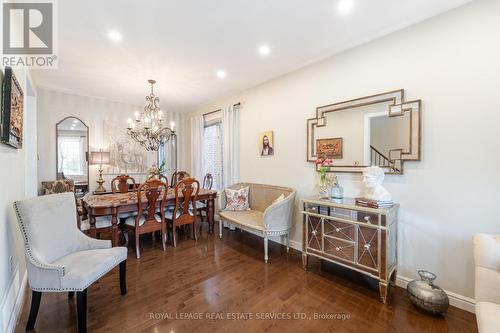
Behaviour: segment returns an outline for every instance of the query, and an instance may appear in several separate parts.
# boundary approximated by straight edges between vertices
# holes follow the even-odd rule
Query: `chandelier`
[[[173,130],[174,124],[172,121],[171,127],[173,128],[163,127],[164,115],[159,106],[159,97],[155,96],[153,90],[154,84],[157,82],[154,80],[147,80],[151,85],[151,94],[145,97],[146,101],[143,113],[135,112],[135,121],[130,118],[128,120],[127,132],[131,137],[134,140],[144,147],[147,151],[157,151],[161,145],[176,135],[174,129]]]

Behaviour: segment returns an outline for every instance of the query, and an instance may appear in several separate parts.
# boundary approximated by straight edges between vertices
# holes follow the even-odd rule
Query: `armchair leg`
[[[136,258],[139,259],[140,257],[140,235],[136,229],[135,231],[135,238],[136,254]]]
[[[173,225],[172,232],[173,243],[173,247],[176,247],[177,233],[176,235],[177,227],[176,225]]]
[[[69,293],[68,291],[68,299],[73,299],[75,294],[75,292],[74,291],[70,291]]]
[[[286,252],[289,253],[290,243],[290,235],[288,234],[286,234]]]
[[[87,331],[87,289],[85,289],[85,290],[77,292],[77,315],[78,329],[78,333],[86,333]]]
[[[221,240],[222,238],[222,228],[223,224],[222,219],[219,219],[219,236]]]
[[[119,268],[120,284],[121,295],[125,295],[127,293],[126,282],[126,259],[119,264]]]
[[[42,293],[38,291],[32,291],[32,298],[31,307],[28,320],[26,327],[26,331],[29,331],[34,329],[34,327],[36,320],[38,312],[41,299]]]
[[[266,264],[268,261],[268,239],[267,234],[264,238],[264,258]]]

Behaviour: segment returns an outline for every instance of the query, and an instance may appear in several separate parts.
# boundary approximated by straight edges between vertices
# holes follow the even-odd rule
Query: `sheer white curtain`
[[[230,106],[222,110],[223,143],[223,188],[233,185],[239,181],[239,110],[240,106]],[[235,226],[225,221],[223,225],[231,230],[235,230]]]
[[[233,185],[239,181],[239,117],[240,105],[226,107],[222,111],[223,141],[223,188]]]
[[[203,172],[204,168],[203,163],[203,149],[204,127],[204,119],[202,115],[198,116],[191,117],[191,170],[192,176],[202,182],[204,177]]]

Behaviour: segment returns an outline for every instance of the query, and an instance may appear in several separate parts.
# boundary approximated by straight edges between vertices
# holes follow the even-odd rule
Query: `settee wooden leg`
[[[68,291],[68,299],[72,299],[74,297],[75,293],[74,291],[70,291],[69,293]]]
[[[126,259],[119,264],[119,275],[120,285],[121,295],[125,295],[127,293],[126,282]]]
[[[288,234],[286,234],[286,252],[289,253],[290,243],[290,235]]]
[[[78,329],[78,333],[86,333],[87,331],[87,289],[85,289],[85,290],[77,292],[77,315]]]
[[[40,304],[42,293],[38,291],[32,291],[32,295],[31,306],[28,321],[26,327],[26,331],[29,331],[34,329],[34,327],[36,320]]]
[[[268,261],[268,238],[266,235],[264,238],[264,258],[266,264]]]
[[[222,233],[223,223],[222,219],[219,219],[219,236],[221,240],[222,238]]]

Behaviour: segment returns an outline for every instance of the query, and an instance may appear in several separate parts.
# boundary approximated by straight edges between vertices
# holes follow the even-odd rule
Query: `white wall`
[[[38,183],[45,180],[56,180],[56,123],[68,116],[74,116],[80,118],[89,128],[89,141],[90,151],[97,150],[103,146],[103,124],[104,120],[126,128],[128,118],[132,117],[135,110],[141,109],[141,107],[106,100],[98,98],[77,95],[43,89],[38,89],[38,145],[39,153],[38,176]],[[169,115],[168,124],[173,120],[178,134],[178,168],[183,169],[187,166],[184,151],[186,132],[186,115],[167,111]],[[98,177],[98,166],[90,165],[89,170],[90,191],[93,191],[97,186],[96,181]],[[106,182],[105,187],[109,189],[110,181],[114,176],[105,176]]]
[[[22,305],[23,296],[23,290],[26,280],[26,270],[25,266],[23,242],[13,207],[13,202],[32,196],[34,175],[32,169],[26,168],[27,164],[36,166],[36,144],[33,148],[33,142],[30,137],[30,131],[36,119],[36,104],[33,104],[34,92],[32,88],[28,88],[28,73],[23,70],[15,70],[14,72],[25,93],[24,103],[25,111],[23,130],[24,141],[22,149],[15,149],[0,143],[0,173],[1,177],[0,204],[0,332],[9,332],[14,328],[19,307]],[[4,67],[0,68],[3,74]]]
[[[435,272],[438,277],[436,283],[447,290],[473,298],[474,277],[471,235],[479,232],[500,233],[500,215],[496,209],[500,201],[500,179],[497,174],[500,161],[498,138],[500,119],[500,41],[500,1],[488,0],[477,0],[471,4],[284,76],[234,96],[222,99],[200,109],[200,113],[209,111],[241,101],[241,180],[292,186],[297,189],[299,197],[313,194],[317,177],[313,164],[306,163],[306,119],[314,116],[315,107],[400,88],[404,88],[408,99],[423,99],[422,162],[405,163],[405,175],[386,177],[385,186],[401,205],[399,231],[399,274],[408,277],[416,277],[416,270],[422,268]],[[257,133],[269,129],[274,130],[276,151],[275,158],[259,158],[255,152]],[[348,196],[356,196],[362,188],[361,176],[354,174],[341,174],[339,178]],[[301,241],[301,220],[297,204],[294,240]]]

